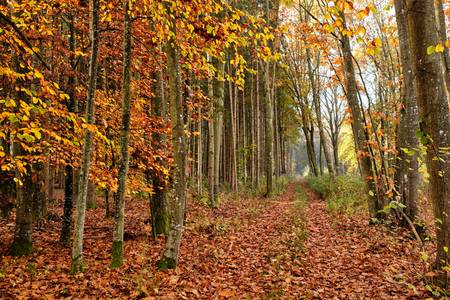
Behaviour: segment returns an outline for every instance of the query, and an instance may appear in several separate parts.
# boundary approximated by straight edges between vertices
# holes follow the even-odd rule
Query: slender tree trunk
[[[312,122],[310,116],[309,109],[306,104],[306,99],[304,99],[301,104],[301,110],[300,108],[301,113],[302,123],[302,130],[304,134],[307,153],[310,170],[314,177],[319,175],[319,170],[317,164],[315,149],[314,150],[313,135],[314,129],[311,123]]]
[[[208,156],[207,160],[208,168],[208,187],[209,203],[211,207],[216,207],[217,203],[216,204],[215,187],[215,177],[216,173],[214,168],[216,159],[215,144],[216,139],[215,134],[215,126],[214,122],[216,118],[214,118],[215,114],[214,107],[214,96],[213,81],[214,79],[211,75],[208,79],[208,94],[210,102],[209,106],[208,133]]]
[[[444,44],[447,40],[447,32],[448,28],[446,22],[446,17],[443,5],[443,0],[438,0],[434,2],[436,3],[437,20],[439,39],[438,41],[444,46],[444,50],[441,56],[442,61],[441,63],[444,76],[444,80],[447,90],[447,97],[450,98],[450,52],[448,48]]]
[[[255,89],[254,78],[255,78],[253,74],[251,74],[250,86],[250,116],[249,121],[250,127],[249,125],[250,131],[249,139],[250,147],[250,174],[252,187],[255,187],[255,180],[256,174],[255,170],[256,162],[256,151],[255,153],[256,145],[256,138],[255,130],[256,132],[255,120],[255,116],[254,93]]]
[[[197,131],[198,133],[197,140],[197,148],[196,146],[197,154],[197,162],[196,160],[197,166],[196,165],[197,172],[197,195],[201,195],[203,191],[202,187],[203,181],[203,129],[202,111],[200,106],[198,109]]]
[[[407,0],[407,16],[410,39],[411,58],[416,86],[416,96],[421,120],[420,122],[421,142],[426,145],[427,149],[426,163],[430,178],[431,197],[433,201],[436,230],[437,251],[436,260],[436,268],[440,273],[440,282],[443,288],[447,288],[449,276],[442,268],[450,264],[450,227],[449,223],[450,215],[450,155],[448,150],[450,146],[450,123],[447,94],[445,90],[445,84],[438,55],[427,55],[427,46],[437,45],[438,37],[433,1]]]
[[[237,191],[237,167],[236,132],[237,132],[235,124],[235,116],[236,112],[234,103],[238,100],[234,96],[234,92],[233,83],[229,80],[228,91],[228,121],[230,133],[229,134],[229,138],[228,149],[230,157],[229,158],[229,180],[230,186],[233,191]],[[228,64],[228,71],[231,76],[232,73],[231,66],[232,65]]]
[[[131,114],[131,100],[130,89],[132,54],[132,26],[130,0],[123,0],[124,11],[123,58],[123,72],[122,95],[122,123],[120,141],[120,147],[121,157],[119,165],[118,182],[118,187],[116,197],[115,224],[113,234],[111,267],[114,268],[121,266],[123,264],[124,238],[124,226],[125,200],[129,162],[129,141]]]
[[[96,198],[96,188],[95,183],[91,180],[89,180],[88,187],[87,199],[86,204],[88,209],[94,209],[97,207]]]
[[[91,131],[85,129],[85,135],[83,147],[81,169],[80,171],[79,190],[77,201],[77,216],[74,230],[74,234],[72,254],[72,260],[71,273],[76,273],[83,270],[83,243],[85,216],[87,194],[89,178],[89,173],[91,162],[91,156],[93,139],[93,135]],[[98,28],[99,18],[99,0],[91,0],[92,9],[91,13],[92,17],[90,29],[91,39],[91,50],[89,66],[89,81],[86,108],[86,120],[88,124],[94,124],[94,118],[95,98],[97,78],[98,53],[99,41],[99,32]]]
[[[260,72],[259,63],[257,63],[256,74],[256,94],[255,113],[256,117],[255,118],[256,140],[255,144],[256,148],[255,150],[256,152],[256,172],[255,179],[256,187],[258,187],[260,183],[261,165],[261,157],[260,153],[261,145],[261,118],[260,89]]]
[[[319,134],[320,142],[326,162],[328,171],[331,177],[334,177],[334,170],[331,155],[328,150],[328,146],[326,142],[326,138],[323,124],[320,103],[319,84],[316,80],[312,67],[311,58],[311,54],[309,49],[306,50],[307,57],[308,74],[311,84],[313,103],[316,115],[317,123]],[[322,165],[322,158],[319,163]]]
[[[400,46],[400,52],[403,77],[403,81],[401,91],[401,102],[403,106],[400,116],[400,121],[398,129],[397,142],[396,141],[398,154],[396,162],[396,167],[395,182],[400,202],[406,206],[405,213],[412,221],[418,216],[418,208],[417,204],[418,192],[418,187],[420,179],[418,169],[418,158],[419,152],[416,132],[418,128],[418,111],[416,101],[414,79],[412,67],[411,55],[409,49],[409,45],[408,26],[406,18],[406,9],[404,0],[395,0],[395,7]]]
[[[44,164],[45,180],[45,197],[43,200],[41,210],[40,218],[44,218],[47,216],[48,212],[48,208],[49,202],[53,200],[54,194],[54,192],[53,185],[54,187],[53,169],[49,162],[48,162]]]
[[[152,232],[155,239],[158,234],[167,234],[169,230],[169,217],[167,201],[167,184],[168,178],[164,178],[164,174],[160,172],[152,171],[152,182],[153,192],[150,198],[150,206],[152,222]],[[163,70],[162,68],[156,72],[156,76],[155,97],[152,103],[153,116],[160,118],[160,120],[165,126],[168,121],[166,100],[164,90],[164,81]],[[161,151],[165,150],[167,146],[167,138],[165,133],[155,132],[152,137],[156,148]],[[166,162],[159,155],[156,162],[164,168],[168,167]]]
[[[173,20],[170,28],[175,35],[168,42],[166,47],[169,84],[170,105],[174,159],[174,174],[173,178],[174,196],[173,202],[171,206],[172,210],[169,234],[167,238],[164,252],[158,265],[159,269],[175,268],[177,264],[183,229],[186,204],[186,176],[185,172],[186,166],[186,146],[184,130],[184,115],[183,100],[181,90],[181,79],[178,49],[176,45],[176,28]]]
[[[361,174],[365,183],[365,188],[368,195],[368,205],[370,216],[373,218],[379,216],[378,210],[382,209],[382,205],[378,200],[377,190],[370,156],[367,144],[364,121],[362,116],[363,112],[363,108],[360,106],[358,98],[356,80],[350,43],[348,36],[341,36],[341,42],[344,65],[344,71],[346,79],[346,92],[348,104],[351,111],[352,121],[352,127]],[[345,17],[342,13],[343,20]]]
[[[216,96],[214,100],[214,119],[213,123],[214,127],[214,151],[215,155],[214,170],[214,202],[216,205],[218,201],[219,183],[220,173],[219,173],[222,144],[223,115],[224,91],[224,63],[218,62],[218,79],[214,81],[215,85],[213,88]]]
[[[265,93],[264,97],[265,117],[265,155],[265,159],[266,191],[265,196],[268,197],[272,194],[273,188],[273,109],[271,96],[270,89],[270,63],[268,60],[265,64],[264,75],[264,89]],[[268,2],[268,0],[265,1]]]
[[[69,244],[72,222],[72,210],[73,206],[74,186],[74,171],[72,166],[69,163],[65,168],[64,200],[64,211],[62,219],[62,227],[60,237],[60,242],[65,245]],[[74,27],[75,22],[75,18],[73,14],[70,14],[68,18],[69,18],[70,22],[69,30],[70,34],[69,39],[69,48],[71,52],[70,63],[73,69],[75,63],[75,56],[74,54],[76,46],[76,33]],[[69,95],[69,99],[67,104],[67,108],[69,112],[75,112],[75,85],[76,81],[74,76],[70,75],[68,79],[68,83],[69,89],[68,93]],[[70,124],[71,129],[73,132],[73,124]]]

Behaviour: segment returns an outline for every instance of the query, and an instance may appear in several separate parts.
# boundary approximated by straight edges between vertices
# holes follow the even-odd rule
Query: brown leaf
[[[236,292],[233,290],[228,289],[224,289],[219,292],[219,296],[226,298],[229,298],[234,296],[235,294],[236,296]]]

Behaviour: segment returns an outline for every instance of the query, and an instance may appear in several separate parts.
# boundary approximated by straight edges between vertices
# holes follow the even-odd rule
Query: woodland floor
[[[419,257],[419,249],[407,232],[389,230],[382,226],[367,226],[367,220],[361,216],[330,215],[325,208],[325,201],[318,198],[305,184],[296,182],[290,184],[284,194],[270,199],[237,197],[227,200],[217,209],[213,211],[194,201],[190,201],[186,229],[183,238],[179,268],[171,271],[157,273],[155,266],[163,246],[163,238],[153,242],[148,234],[149,229],[145,223],[147,208],[146,201],[134,199],[128,201],[125,250],[126,262],[122,269],[109,270],[112,219],[104,219],[102,207],[88,211],[86,223],[85,259],[86,271],[78,276],[68,276],[70,248],[63,247],[58,242],[60,226],[60,220],[48,221],[35,231],[35,251],[31,257],[14,259],[7,255],[8,246],[12,242],[14,218],[0,221],[0,298],[9,299],[91,299],[95,298],[148,299],[397,299],[422,299],[426,297],[420,278],[423,272]],[[51,212],[59,216],[62,212],[55,208]]]

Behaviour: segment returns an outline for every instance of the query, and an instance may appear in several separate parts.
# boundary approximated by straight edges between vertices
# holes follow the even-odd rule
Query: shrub
[[[352,214],[364,210],[367,202],[367,196],[364,189],[364,183],[361,177],[353,175],[344,175],[338,176],[333,180],[328,176],[316,177],[308,177],[306,180],[310,187],[322,197],[326,199],[327,203],[327,210],[334,213],[343,213]]]

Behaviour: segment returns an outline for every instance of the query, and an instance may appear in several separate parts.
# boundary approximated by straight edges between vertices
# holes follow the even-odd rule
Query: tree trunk
[[[152,182],[153,192],[150,198],[150,206],[152,222],[152,232],[155,239],[158,234],[167,234],[169,230],[169,224],[170,218],[167,205],[167,184],[168,178],[164,178],[164,174],[153,171],[152,174]],[[161,69],[156,72],[156,81],[155,96],[152,107],[153,115],[160,118],[164,125],[168,123],[166,100],[164,90],[164,82],[163,69]],[[165,150],[167,146],[167,138],[166,134],[157,132],[152,137],[156,148],[161,151]],[[159,155],[156,162],[164,168],[168,167],[166,162]]]
[[[238,101],[234,95],[234,90],[232,81],[229,81],[228,88],[228,106],[226,111],[228,116],[227,120],[229,130],[230,130],[228,137],[228,142],[229,164],[229,181],[231,190],[236,191],[237,189],[237,160],[236,141],[236,137],[235,114],[236,114],[234,101]],[[232,75],[231,64],[229,62],[228,67],[228,71],[231,77]]]
[[[317,123],[319,134],[320,142],[326,162],[328,171],[331,177],[334,177],[334,170],[331,155],[328,150],[328,146],[326,142],[326,138],[323,124],[320,103],[319,84],[316,80],[314,72],[312,68],[311,59],[311,54],[309,49],[306,50],[307,56],[308,75],[311,84],[313,103],[316,115]],[[322,165],[322,158],[319,163]]]
[[[436,230],[437,251],[436,262],[436,268],[440,274],[440,282],[443,288],[447,288],[448,280],[447,273],[441,269],[450,263],[450,228],[449,224],[450,212],[450,155],[448,151],[450,144],[450,123],[447,98],[445,88],[445,84],[438,55],[427,55],[427,46],[437,45],[438,37],[433,1],[407,0],[407,16],[410,40],[411,57],[414,73],[417,100],[420,116],[421,143],[426,145],[427,149],[426,163],[430,178],[431,197],[433,201]]]
[[[406,18],[406,9],[404,0],[395,0],[395,6],[398,31],[400,46],[400,54],[403,77],[401,92],[401,102],[403,106],[401,112],[396,145],[398,154],[396,161],[396,167],[395,182],[399,200],[407,207],[403,210],[411,220],[415,220],[418,215],[417,199],[418,197],[418,187],[420,180],[418,169],[418,158],[419,152],[416,132],[418,128],[418,112],[414,88],[414,77],[412,71],[412,65],[409,47],[408,25]]]
[[[184,115],[183,100],[181,90],[181,79],[178,48],[176,44],[176,26],[173,20],[171,24],[171,29],[174,35],[168,42],[166,47],[169,84],[170,105],[172,134],[174,157],[174,174],[173,178],[174,196],[173,202],[171,206],[172,210],[169,233],[167,238],[164,252],[161,259],[158,264],[159,269],[175,268],[177,266],[182,234],[184,227],[184,220],[186,204],[186,176],[185,172],[186,162],[186,147],[184,129]]]
[[[64,206],[63,211],[64,211],[62,219],[62,227],[60,237],[60,241],[64,246],[69,244],[71,228],[72,221],[73,193],[73,167],[70,165],[66,165],[65,170],[65,174],[64,197]]]
[[[33,167],[28,167],[27,174],[21,177],[22,185],[17,184],[16,209],[16,223],[14,235],[14,240],[11,246],[10,252],[12,256],[21,256],[30,254],[32,250],[32,238],[34,214],[33,213],[33,204],[44,199],[45,195],[43,187],[44,179],[44,169],[43,164],[39,163],[33,165]]]
[[[87,194],[89,178],[89,173],[91,162],[91,155],[92,151],[93,135],[91,131],[85,129],[85,134],[83,148],[79,184],[77,203],[77,216],[74,230],[74,234],[72,254],[72,258],[71,273],[76,273],[83,270],[83,261],[82,257],[83,253],[83,243],[85,216]],[[86,104],[86,122],[91,125],[94,124],[94,118],[95,98],[97,78],[98,52],[99,44],[99,32],[98,28],[99,18],[99,0],[91,0],[92,9],[91,16],[92,16],[90,32],[91,36],[91,50],[89,66],[89,82],[87,99]]]
[[[378,199],[376,183],[375,183],[371,160],[366,137],[365,126],[363,118],[363,109],[359,104],[353,59],[349,37],[343,35],[341,38],[341,43],[344,65],[344,72],[346,79],[346,94],[349,107],[351,111],[352,120],[352,129],[356,147],[358,161],[360,166],[361,174],[365,183],[365,189],[368,196],[368,203],[369,213],[372,218],[380,217],[378,212],[382,209],[382,204]],[[345,20],[344,14],[342,12],[342,19]]]
[[[214,168],[214,204],[218,202],[219,183],[220,173],[219,175],[220,161],[221,143],[222,139],[223,119],[224,88],[224,63],[218,62],[218,78],[215,82],[215,86],[212,88],[215,92],[216,96],[214,100],[214,139],[214,151],[215,155]]]
[[[264,96],[265,118],[264,128],[265,134],[265,167],[266,185],[266,189],[265,196],[268,197],[272,194],[273,188],[273,108],[271,95],[270,80],[270,62],[266,61],[264,64],[264,90],[265,94]],[[269,7],[268,0],[266,0],[266,12],[268,15]]]
[[[208,187],[209,203],[211,207],[216,207],[217,203],[216,204],[215,187],[215,175],[216,173],[214,168],[216,159],[215,144],[216,139],[215,136],[215,126],[214,121],[216,121],[214,117],[215,116],[214,105],[214,95],[213,82],[214,78],[210,75],[208,79],[208,95],[210,103],[209,102],[208,127],[208,156],[207,160],[208,168]]]
[[[259,187],[260,182],[261,166],[261,151],[260,153],[261,145],[261,114],[260,91],[260,71],[259,64],[257,61],[256,76],[256,93],[255,114],[255,118],[256,140],[255,144],[256,158],[255,157],[256,164],[255,169],[256,167],[255,181],[256,187]]]
[[[49,162],[46,162],[44,167],[45,171],[45,192],[46,194],[41,208],[42,210],[41,217],[44,218],[47,216],[48,212],[48,208],[49,202],[53,200],[54,196],[54,179],[53,177],[54,171],[52,167]]]
[[[196,164],[197,162],[196,170],[197,168],[197,193],[201,198],[201,195],[203,191],[203,158],[203,128],[202,111],[200,106],[197,111],[198,112],[197,129],[198,136],[197,137],[197,143],[196,147],[197,151],[197,159]]]
[[[446,24],[446,17],[443,5],[443,0],[435,1],[436,5],[438,31],[439,37],[439,42],[444,46],[444,50],[441,56],[441,63],[444,76],[444,79],[447,90],[447,97],[450,98],[450,52],[448,48],[444,45],[447,40],[447,32],[448,28]]]
[[[121,157],[119,165],[118,182],[118,187],[116,197],[115,224],[113,233],[112,254],[111,268],[119,267],[123,264],[124,236],[124,227],[125,199],[127,183],[127,178],[129,163],[129,142],[131,111],[131,100],[130,89],[132,54],[132,30],[131,9],[129,0],[124,0],[123,4],[124,8],[123,59],[122,111],[122,123],[120,141],[120,147]]]
[[[86,203],[87,209],[94,209],[97,207],[96,198],[96,188],[95,183],[91,180],[89,180],[88,187],[87,199]]]

